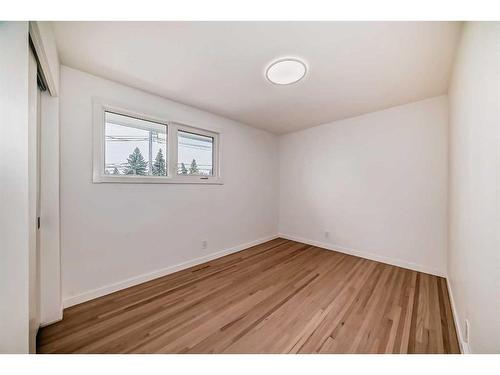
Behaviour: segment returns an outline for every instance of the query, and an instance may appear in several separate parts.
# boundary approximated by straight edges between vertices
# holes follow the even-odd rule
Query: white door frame
[[[29,352],[33,354],[36,350],[36,337],[40,323],[39,310],[39,277],[38,234],[37,221],[39,209],[39,92],[37,84],[37,63],[33,52],[30,48],[29,55],[28,84],[28,105],[29,109],[28,118],[28,172],[29,220],[28,224],[29,236]]]
[[[39,241],[39,278],[40,292],[39,309],[40,325],[44,326],[61,320],[63,315],[61,269],[60,228],[60,183],[59,107],[59,64],[54,34],[50,22],[36,21],[29,21],[29,28],[30,44],[36,55],[39,73],[47,90],[41,92],[39,105],[40,121],[40,175],[40,199],[39,214],[40,218]]]

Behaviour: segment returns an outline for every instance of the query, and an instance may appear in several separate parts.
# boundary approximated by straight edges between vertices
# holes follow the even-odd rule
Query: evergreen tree
[[[138,147],[136,147],[133,152],[133,153],[129,155],[125,168],[124,173],[126,175],[147,175],[147,164],[148,164],[145,160]]]
[[[195,159],[193,159],[190,166],[189,170],[189,174],[199,174],[199,170]]]
[[[152,174],[156,176],[165,176],[166,174],[166,162],[162,152],[162,151],[161,147],[158,152],[154,162],[152,166]]]
[[[184,163],[181,163],[181,174],[185,175],[188,174],[188,171]]]
[[[115,166],[112,173],[114,175],[119,175],[119,171]]]

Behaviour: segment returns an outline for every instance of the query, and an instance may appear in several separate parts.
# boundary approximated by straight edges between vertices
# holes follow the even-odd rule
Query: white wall
[[[0,147],[3,156],[0,160],[1,179],[0,184],[0,327],[0,353],[27,353],[29,349],[29,227],[28,168],[28,38],[28,22],[0,22],[0,111]]]
[[[286,237],[406,267],[444,276],[446,269],[447,223],[447,96],[434,98],[316,127],[282,136],[280,140],[280,212],[279,229],[281,234]]]
[[[500,158],[500,23],[484,22],[466,23],[456,61],[450,90],[449,185],[449,258],[448,274],[461,335],[465,341],[465,319],[470,320],[470,343],[464,345],[464,349],[475,353],[500,352],[500,202],[499,198]]]
[[[61,226],[62,286],[64,305],[70,305],[162,274],[164,269],[226,249],[230,249],[275,236],[278,229],[278,141],[276,136],[211,114],[62,66],[60,91],[61,179]],[[119,184],[92,184],[92,96],[108,99],[163,117],[200,127],[215,126],[222,129],[222,172],[225,185]],[[203,250],[201,246],[202,240],[208,240],[208,248]]]

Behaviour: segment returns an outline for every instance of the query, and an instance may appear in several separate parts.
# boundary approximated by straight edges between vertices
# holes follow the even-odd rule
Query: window
[[[128,110],[113,106],[105,105],[97,100],[94,104],[94,164],[93,181],[97,183],[104,182],[135,183],[182,183],[221,184],[219,164],[219,151],[220,133],[194,127]]]
[[[178,156],[177,175],[184,175],[213,176],[213,151],[214,137],[199,134],[180,130],[178,132]]]
[[[106,175],[131,175],[154,176],[167,176],[167,125],[106,111],[105,114],[105,145],[104,170]]]

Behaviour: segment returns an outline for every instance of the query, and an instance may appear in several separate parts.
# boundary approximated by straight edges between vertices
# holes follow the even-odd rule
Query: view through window
[[[159,123],[105,111],[105,157],[104,159],[106,175],[131,175],[154,176],[167,176],[168,167],[167,166],[167,125]]]
[[[213,152],[214,138],[208,136],[180,130],[178,132],[178,175],[205,175],[209,176],[213,175]]]

